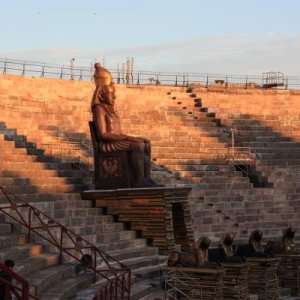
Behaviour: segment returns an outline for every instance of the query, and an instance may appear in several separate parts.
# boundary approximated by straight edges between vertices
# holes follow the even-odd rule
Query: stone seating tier
[[[258,115],[257,121],[270,121],[269,125],[278,126],[274,121],[283,120],[288,121],[287,109],[273,108],[285,103],[288,98],[299,97],[286,91],[284,97],[273,102],[274,92],[270,97],[267,92],[260,97],[266,97],[264,108],[259,110],[260,116],[257,112],[257,106],[263,102],[255,99],[255,91],[250,95],[218,92],[218,93],[202,91],[196,96],[201,97],[202,107],[195,107],[195,98],[190,97],[183,88],[142,86],[138,87],[128,87],[121,85],[117,85],[117,101],[122,121],[123,128],[126,133],[150,138],[152,142],[154,163],[162,166],[163,170],[157,171],[159,177],[162,181],[181,182],[194,182],[195,191],[191,196],[191,201],[195,208],[195,215],[210,203],[210,197],[217,197],[219,202],[225,205],[230,197],[235,197],[236,205],[240,202],[253,205],[265,201],[269,204],[268,200],[264,200],[265,195],[256,194],[255,190],[246,178],[239,182],[232,183],[233,174],[243,174],[228,166],[228,162],[223,160],[230,141],[230,136],[224,136],[224,130],[231,129],[226,127],[218,127],[216,121],[221,118],[224,125],[231,114],[236,120],[240,120],[241,132],[246,135],[242,139],[241,144],[248,141],[247,133],[252,124],[255,128],[250,132],[255,138],[248,143],[261,143],[268,142],[270,149],[275,140],[279,143],[291,143],[289,136],[280,137],[269,129],[265,131],[261,122],[243,122],[243,119],[249,120]],[[15,85],[14,93],[4,100],[8,107],[2,113],[8,128],[17,128],[19,134],[30,135],[30,126],[35,129],[32,140],[39,140],[39,133],[50,140],[55,141],[62,132],[80,132],[83,138],[89,138],[87,122],[90,118],[90,97],[93,88],[91,84],[77,82],[71,83],[66,81],[39,79],[32,80],[11,76],[4,76],[6,83],[0,86],[6,90],[2,95],[8,94],[9,86]],[[196,237],[207,230],[211,234],[213,225],[203,224],[202,220],[195,218]],[[217,185],[212,184],[200,185],[212,176],[208,167],[217,168],[216,182],[221,189],[216,189]],[[231,219],[245,216],[235,208],[230,213]],[[169,147],[170,143],[178,150],[182,150],[182,157],[177,157]],[[227,103],[231,97],[235,97],[236,110]],[[193,165],[197,168],[202,167],[198,173],[183,167]],[[29,100],[32,110],[36,112],[31,116],[27,111]],[[241,98],[247,100],[247,104],[241,106],[237,100]],[[8,106],[10,101],[19,105],[15,110]],[[34,117],[38,121],[37,127],[30,121]],[[214,148],[222,148],[223,152],[214,153]],[[273,224],[269,231],[276,231],[277,225]],[[184,143],[191,143],[189,148],[185,150]],[[175,177],[171,177],[168,171],[175,172]],[[221,221],[220,228],[225,222],[225,215]],[[30,125],[24,125],[24,129],[20,128],[22,124],[26,124],[26,119]],[[191,153],[195,154],[193,158],[187,158]],[[233,227],[237,234],[242,231]],[[46,146],[50,154],[51,145]],[[181,176],[184,177],[179,181],[175,180]],[[215,234],[220,236],[222,229]],[[48,125],[53,129],[46,130]],[[292,134],[296,135],[296,128]],[[257,222],[250,223],[257,226]],[[274,161],[274,156],[269,163]],[[65,142],[69,141],[63,137]],[[216,210],[211,213],[216,214]]]

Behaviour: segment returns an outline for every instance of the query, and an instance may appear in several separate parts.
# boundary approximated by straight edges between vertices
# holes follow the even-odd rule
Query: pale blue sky
[[[94,0],[0,0],[1,7],[0,32],[1,40],[0,57],[4,57],[62,63],[68,63],[73,56],[79,65],[87,65],[96,58],[101,62],[104,57],[108,66],[115,66],[117,62],[122,62],[128,57],[135,57],[135,64],[141,68],[168,71],[182,71],[232,73],[258,73],[271,70],[276,70],[291,74],[300,74],[300,61],[298,57],[300,52],[300,0],[181,0],[112,0],[108,1]]]

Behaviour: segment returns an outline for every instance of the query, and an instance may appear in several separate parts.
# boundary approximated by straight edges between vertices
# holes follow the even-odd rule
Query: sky
[[[300,75],[300,0],[149,0],[0,0],[1,7],[0,30],[0,57],[63,64],[68,64],[73,57],[77,66],[88,66],[95,61],[99,61],[107,67],[115,68],[117,63],[121,64],[129,57],[134,57],[134,69],[157,71],[234,74],[260,74],[267,71],[280,71],[287,75]]]

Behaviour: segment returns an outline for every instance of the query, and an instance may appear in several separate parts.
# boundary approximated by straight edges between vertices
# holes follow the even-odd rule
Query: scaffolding
[[[181,299],[190,300],[217,300],[222,299],[223,277],[224,273],[222,269],[218,268],[196,268],[174,267],[167,267],[165,273],[165,281],[166,299],[171,300],[177,300]]]

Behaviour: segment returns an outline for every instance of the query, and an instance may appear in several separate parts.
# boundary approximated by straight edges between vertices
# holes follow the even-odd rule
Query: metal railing
[[[252,153],[251,152],[251,148],[249,147],[232,147],[228,149],[228,162],[232,164],[236,167],[236,169],[242,172],[244,176],[249,176],[250,172],[250,167],[255,164]]]
[[[109,68],[115,83],[136,84],[168,85],[177,86],[186,86],[190,84],[199,84],[206,87],[218,85],[224,86],[225,88],[231,85],[246,89],[252,86],[263,87],[264,81],[263,75],[243,75],[208,73],[178,72],[159,72],[136,70],[138,71],[130,71],[130,74],[126,74],[117,69],[113,69]],[[3,74],[13,74],[22,76],[26,76],[54,78],[69,80],[88,81],[93,81],[93,67],[89,67],[69,65],[63,65],[40,62],[2,58],[0,58],[0,72]],[[300,76],[284,76],[284,85],[280,88],[300,89]]]
[[[9,191],[5,188],[0,186],[0,191],[5,197],[9,204],[0,206],[0,211],[13,220],[23,226],[27,232],[28,243],[32,240],[33,235],[37,236],[56,248],[58,252],[59,262],[63,264],[64,255],[67,255],[69,259],[77,261],[81,263],[82,256],[87,254],[92,258],[92,262],[89,267],[93,274],[94,283],[100,279],[104,281],[94,299],[101,300],[121,300],[130,299],[131,275],[131,270],[126,266],[108,254],[104,252],[88,241],[44,213],[13,193]]]
[[[12,299],[23,300],[33,299],[38,300],[38,298],[34,296],[29,293],[29,285],[28,281],[23,278],[23,277],[16,273],[11,269],[7,267],[2,263],[0,261],[0,267],[1,271],[11,276],[11,277],[15,282],[16,283],[20,285],[21,287],[17,286],[13,283],[6,281],[4,278],[0,277],[0,284],[3,288],[4,292],[4,299],[2,298],[0,299],[4,300],[8,300]]]

